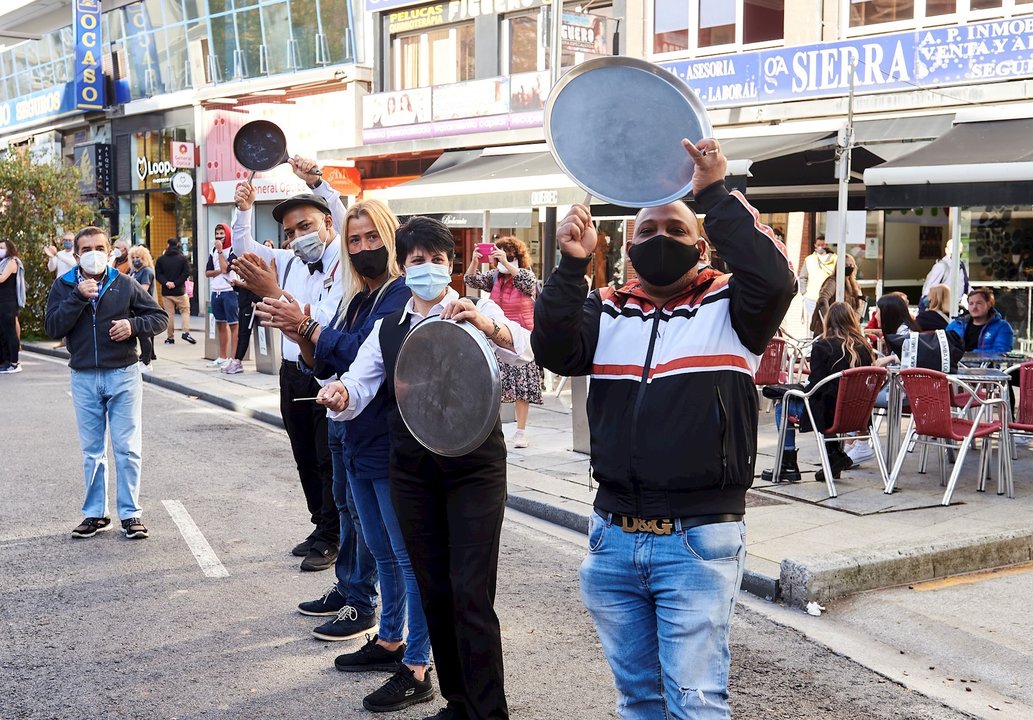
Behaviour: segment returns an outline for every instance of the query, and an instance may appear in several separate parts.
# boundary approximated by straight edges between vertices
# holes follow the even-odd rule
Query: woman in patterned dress
[[[475,249],[473,257],[464,279],[468,287],[489,292],[492,300],[499,305],[507,317],[529,330],[533,330],[533,307],[537,292],[537,280],[531,268],[530,254],[525,243],[516,237],[509,236],[496,239],[496,249],[485,259]],[[541,376],[538,364],[531,363],[517,367],[500,363],[502,387],[502,402],[515,402],[517,429],[513,438],[514,448],[527,448],[526,425],[530,403],[542,404]],[[489,263],[489,271],[479,272],[480,264]]]

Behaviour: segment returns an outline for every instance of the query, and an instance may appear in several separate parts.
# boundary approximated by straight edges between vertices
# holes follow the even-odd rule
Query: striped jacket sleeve
[[[729,284],[731,299],[730,311],[732,325],[741,342],[753,353],[761,354],[785,316],[796,290],[796,278],[782,243],[776,240],[771,228],[760,223],[758,213],[737,190],[728,194],[722,181],[703,190],[695,199],[706,214],[704,224],[709,240],[713,243],[732,274]]]
[[[543,367],[562,376],[590,375],[598,341],[601,304],[597,291],[586,297],[588,290],[585,273],[592,258],[579,259],[563,255],[557,268],[548,279],[535,303],[534,314],[534,328],[531,334],[531,343],[536,362]]]

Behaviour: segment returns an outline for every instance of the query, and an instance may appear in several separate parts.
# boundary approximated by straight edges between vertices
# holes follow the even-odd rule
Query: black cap
[[[272,211],[272,216],[278,223],[282,224],[284,215],[290,210],[295,207],[302,206],[309,206],[314,207],[327,215],[332,213],[326,201],[320,196],[310,193],[303,193],[294,196],[283,201],[276,205]]]

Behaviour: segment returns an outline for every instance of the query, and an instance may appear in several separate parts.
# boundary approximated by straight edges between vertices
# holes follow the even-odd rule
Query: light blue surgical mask
[[[450,266],[428,263],[405,267],[405,283],[415,295],[426,301],[432,301],[438,298],[451,282]]]

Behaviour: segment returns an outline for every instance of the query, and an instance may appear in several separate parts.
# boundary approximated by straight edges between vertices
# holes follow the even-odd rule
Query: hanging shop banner
[[[563,50],[570,52],[582,52],[599,55],[609,54],[606,46],[607,32],[606,18],[602,16],[582,13],[563,12],[562,33]]]
[[[668,62],[660,64],[692,86],[707,107],[727,107],[799,99],[843,96],[849,92],[851,65],[856,65],[855,92],[870,93],[975,83],[1033,77],[1033,16],[958,26],[919,30],[837,42],[720,56],[706,59]]]
[[[73,22],[75,30],[75,71],[74,80],[76,109],[97,110],[104,108],[104,85],[101,67],[101,0],[75,0],[73,8]]]
[[[113,187],[113,164],[110,144],[95,143],[86,145],[77,145],[73,152],[74,164],[79,170],[78,188],[81,195],[111,194]]]
[[[487,79],[468,81],[435,87],[432,96],[432,114],[434,121],[439,121],[505,114],[509,111],[510,97],[508,76]]]
[[[69,82],[6,101],[0,102],[0,130],[6,130],[76,111],[76,90],[75,83]]]

